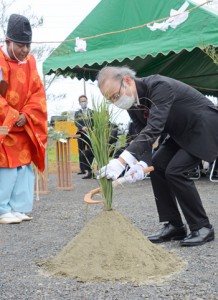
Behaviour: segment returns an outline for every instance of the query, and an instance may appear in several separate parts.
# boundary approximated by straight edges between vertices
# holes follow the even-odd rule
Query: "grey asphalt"
[[[138,285],[122,282],[108,282],[86,283],[77,282],[75,279],[62,277],[47,277],[42,274],[38,265],[40,261],[58,253],[65,245],[77,235],[86,224],[90,220],[102,209],[101,205],[86,206],[83,201],[84,195],[98,185],[96,179],[82,180],[80,175],[72,174],[73,186],[73,191],[64,191],[57,188],[57,175],[49,174],[49,194],[40,195],[40,199],[34,203],[33,218],[32,222],[25,222],[15,225],[0,225],[0,300],[12,299],[21,300],[31,299],[36,300],[83,299],[92,300],[109,299],[113,300],[152,299],[198,300],[202,299],[213,300],[218,299],[218,239],[199,247],[181,247],[177,241],[162,244],[167,249],[174,252],[188,262],[184,271],[160,284]],[[114,193],[113,207],[130,219],[132,223],[142,231],[145,236],[160,228],[152,191],[150,179],[138,183],[117,188]],[[215,229],[218,233],[218,183],[212,183],[206,178],[196,179],[196,184],[211,222]]]

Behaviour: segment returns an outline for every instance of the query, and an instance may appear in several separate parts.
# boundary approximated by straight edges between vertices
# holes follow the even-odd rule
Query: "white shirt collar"
[[[7,50],[7,48],[5,44],[2,48],[2,50],[10,59],[10,56]]]
[[[11,60],[11,58],[7,50],[7,48],[5,44],[2,48],[2,50]],[[18,62],[18,64],[26,64],[27,60],[21,61],[14,60]]]

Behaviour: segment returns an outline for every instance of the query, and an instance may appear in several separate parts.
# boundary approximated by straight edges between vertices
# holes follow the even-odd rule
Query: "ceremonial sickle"
[[[8,85],[8,83],[4,80],[0,80],[0,95],[3,97],[5,97],[7,91]]]
[[[98,204],[103,203],[103,200],[93,200],[92,197],[97,194],[101,192],[100,186],[99,188],[94,189],[92,190],[84,196],[84,202],[86,202],[88,204]],[[127,176],[124,176],[117,179],[118,180],[113,181],[113,187],[118,187],[116,186],[121,185],[128,181],[129,176],[133,176],[131,175]],[[145,168],[144,171],[145,174],[152,172],[154,169],[154,167],[152,166]]]

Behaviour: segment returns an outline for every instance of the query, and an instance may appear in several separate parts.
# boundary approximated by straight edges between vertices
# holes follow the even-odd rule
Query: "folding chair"
[[[187,176],[188,176],[189,179],[196,180],[200,179],[201,175],[200,168],[199,164],[198,166],[195,170],[194,168],[194,173],[193,170],[189,172]]]
[[[218,182],[218,175],[216,179],[214,179],[213,173],[214,173],[216,162],[217,159],[215,159],[212,165],[209,178],[211,182]]]

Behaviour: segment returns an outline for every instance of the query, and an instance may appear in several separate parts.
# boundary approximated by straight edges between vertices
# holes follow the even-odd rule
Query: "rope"
[[[109,33],[104,33],[88,37],[80,38],[83,40],[87,40],[100,37],[109,35],[114,34],[125,32],[142,28],[152,24],[164,21],[172,17],[170,17],[171,16],[167,17],[152,21],[152,22],[147,23],[133,27],[116,31],[108,32]],[[211,0],[204,3],[194,7],[186,11],[186,12],[190,12],[212,1]],[[173,16],[174,17],[178,16],[184,13],[184,12],[177,14]],[[74,40],[75,42],[75,39],[71,39]],[[71,41],[70,39],[69,41]]]
[[[152,24],[164,21],[172,17],[169,16],[164,18],[163,18],[152,21],[151,22],[136,26],[120,30],[103,33],[91,36],[80,38],[80,39],[84,40],[88,40],[97,38],[110,35],[117,34],[134,30],[142,28]],[[69,42],[76,41],[76,37],[72,39],[65,40],[59,41],[33,41],[32,43],[38,44],[45,43],[65,43]],[[207,4],[214,1],[211,0],[209,0],[192,8],[188,10],[185,11],[187,12],[191,12],[198,8]],[[172,16],[174,17],[178,16],[184,13],[184,12]]]

